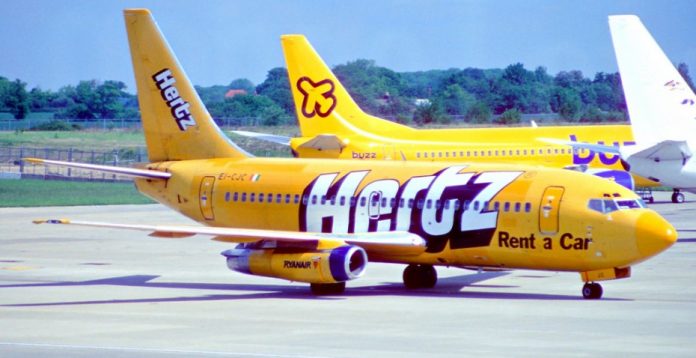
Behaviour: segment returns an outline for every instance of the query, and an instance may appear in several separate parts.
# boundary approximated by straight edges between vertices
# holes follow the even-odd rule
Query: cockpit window
[[[640,199],[616,199],[618,200],[610,199],[590,199],[588,203],[588,208],[595,211],[606,214],[614,211],[632,209],[645,208],[644,202]]]
[[[646,206],[642,199],[629,200],[623,199],[625,200],[616,200],[616,203],[620,210],[621,209],[628,209],[645,208]]]

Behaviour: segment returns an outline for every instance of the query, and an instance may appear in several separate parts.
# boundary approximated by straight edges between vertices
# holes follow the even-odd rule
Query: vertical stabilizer
[[[390,121],[372,116],[362,111],[329,68],[320,57],[305,37],[301,35],[282,35],[281,40],[288,70],[289,80],[302,136],[310,137],[322,134],[349,135],[387,135],[395,130],[409,130],[409,128]]]
[[[145,9],[126,9],[124,13],[136,83],[143,127],[150,162],[181,160],[247,156],[246,152],[234,145],[219,129],[212,119],[177,60],[149,11]]]
[[[696,131],[696,96],[637,16],[629,15],[609,16],[609,23],[627,105],[635,139],[640,146],[667,140],[685,140]]]

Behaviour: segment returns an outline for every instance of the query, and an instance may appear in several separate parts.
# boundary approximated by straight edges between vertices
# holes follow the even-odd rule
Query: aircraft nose
[[[638,220],[636,230],[636,239],[639,252],[646,258],[657,254],[665,250],[675,243],[677,239],[677,234],[676,230],[670,223],[657,213],[653,211],[649,211],[642,214]]]

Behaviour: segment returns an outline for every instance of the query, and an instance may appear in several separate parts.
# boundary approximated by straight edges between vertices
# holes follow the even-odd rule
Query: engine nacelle
[[[345,245],[329,250],[301,251],[297,249],[280,248],[263,249],[249,248],[241,245],[234,249],[224,251],[220,253],[227,258],[227,267],[234,271],[255,275],[286,279],[292,281],[311,283],[332,283],[343,282],[357,278],[363,274],[368,261],[366,251],[362,248],[357,246]]]

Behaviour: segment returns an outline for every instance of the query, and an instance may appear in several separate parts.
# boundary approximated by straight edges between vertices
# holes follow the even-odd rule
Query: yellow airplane
[[[67,224],[149,231],[154,237],[177,238],[198,235],[212,236],[215,241],[238,243],[237,247],[222,252],[230,269],[245,273],[308,283],[316,294],[335,294],[343,292],[346,282],[364,275],[368,261],[407,264],[402,277],[407,288],[433,287],[438,279],[434,266],[493,269],[516,268],[579,272],[585,284],[581,292],[585,298],[600,298],[603,290],[597,281],[630,277],[630,267],[669,248],[676,240],[676,231],[662,216],[647,208],[633,192],[613,182],[573,171],[534,166],[387,161],[268,158],[253,158],[230,142],[214,123],[147,9],[124,10],[150,164],[142,168],[125,168],[27,158],[28,162],[99,170],[131,176],[140,192],[207,226],[137,225],[76,221],[67,219],[41,220],[36,223]]]
[[[542,139],[547,138],[563,139],[573,142],[583,142],[604,145],[625,146],[635,145],[630,125],[572,126],[497,128],[416,129],[367,114],[355,102],[330,69],[323,61],[303,35],[284,35],[281,39],[301,133],[301,137],[293,138],[241,131],[235,133],[291,146],[294,155],[302,158],[381,159],[431,161],[499,162],[523,163],[578,170],[616,181],[630,189],[657,185],[653,181],[637,176],[630,175],[623,166],[619,155],[583,149],[574,150],[563,143],[551,143]]]

